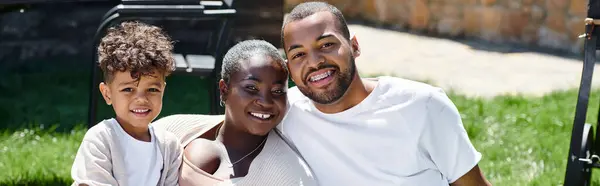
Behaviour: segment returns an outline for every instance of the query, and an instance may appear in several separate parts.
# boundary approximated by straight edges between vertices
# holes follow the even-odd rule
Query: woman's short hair
[[[288,70],[285,61],[275,46],[268,42],[263,40],[246,40],[238,43],[228,50],[223,60],[221,73],[221,77],[228,85],[230,80],[231,75],[239,71],[241,67],[241,62],[250,58],[254,56],[261,55],[265,56],[270,57],[281,64],[286,73],[288,73]]]

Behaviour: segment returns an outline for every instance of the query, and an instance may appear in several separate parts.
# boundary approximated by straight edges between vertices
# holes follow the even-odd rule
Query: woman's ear
[[[224,102],[226,100],[228,91],[228,86],[226,82],[222,79],[219,82],[219,86],[220,96],[221,100],[219,100]]]

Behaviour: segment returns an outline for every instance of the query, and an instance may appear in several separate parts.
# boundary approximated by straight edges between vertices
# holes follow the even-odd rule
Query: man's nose
[[[311,67],[317,69],[321,64],[325,62],[325,58],[320,54],[317,52],[310,52],[312,53],[308,54],[308,63],[309,67]]]

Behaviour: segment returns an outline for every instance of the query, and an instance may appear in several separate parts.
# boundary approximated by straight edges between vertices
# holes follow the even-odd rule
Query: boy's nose
[[[143,103],[147,103],[148,102],[148,98],[146,94],[144,93],[138,93],[135,98],[134,101]]]

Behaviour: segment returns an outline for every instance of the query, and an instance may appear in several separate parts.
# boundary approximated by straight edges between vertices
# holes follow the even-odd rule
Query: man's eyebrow
[[[302,48],[302,46],[300,45],[291,45],[288,50],[288,52],[289,52],[294,49],[298,48]]]
[[[316,41],[317,41],[331,37],[335,36],[332,34],[325,34],[323,35],[322,35],[318,37],[317,37]],[[294,49],[298,48],[302,48],[302,46],[300,45],[292,45],[288,48],[288,52]]]
[[[318,41],[326,38],[333,37],[333,34],[326,34],[319,36],[316,40]]]

